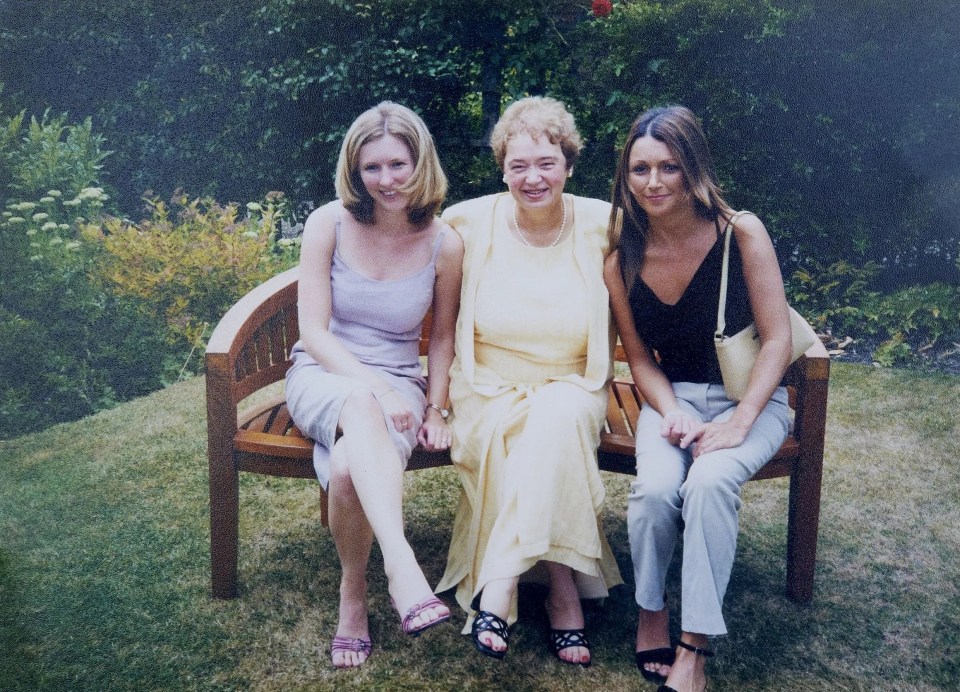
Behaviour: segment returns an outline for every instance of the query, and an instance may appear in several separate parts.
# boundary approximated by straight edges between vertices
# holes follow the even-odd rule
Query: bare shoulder
[[[464,252],[464,243],[459,233],[450,225],[439,218],[435,218],[432,223],[431,231],[431,235],[436,236],[436,234],[444,233],[440,247],[440,258],[444,261],[461,263]]]
[[[313,210],[309,215],[305,223],[305,229],[329,224],[333,225],[337,217],[347,213],[339,200],[333,200]]]
[[[337,219],[342,217],[346,212],[339,200],[334,200],[313,210],[306,219],[303,232],[305,239],[308,235],[322,235],[333,234]]]
[[[767,231],[762,221],[756,215],[751,212],[744,211],[738,213],[733,223],[734,231],[736,232],[738,240],[756,239],[769,237]]]
[[[615,273],[619,276],[620,267],[619,254],[619,250],[615,249],[604,259],[604,272],[605,276],[610,276]]]

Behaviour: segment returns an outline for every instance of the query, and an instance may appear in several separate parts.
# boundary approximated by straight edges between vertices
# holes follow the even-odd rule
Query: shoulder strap
[[[338,212],[335,216],[335,249],[339,247],[339,245],[341,238],[341,234],[342,222],[341,217]]]
[[[722,340],[725,327],[725,311],[728,280],[729,250],[735,220],[742,216],[752,212],[746,211],[741,211],[732,215],[728,220],[724,233],[724,248],[722,260],[717,321],[715,336],[715,340]]]
[[[447,230],[446,225],[443,225],[439,232],[438,232],[434,242],[434,247],[431,259],[431,263],[435,264],[441,248],[442,242],[446,234]]]

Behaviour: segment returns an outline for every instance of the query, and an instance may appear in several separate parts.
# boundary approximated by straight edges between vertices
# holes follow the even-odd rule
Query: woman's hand
[[[683,438],[689,435],[699,428],[701,422],[681,409],[675,409],[668,412],[663,416],[661,424],[661,436],[665,438],[673,445],[678,445],[682,448],[686,448],[689,443],[683,444]]]
[[[452,440],[452,433],[449,427],[437,411],[428,408],[425,417],[424,421],[418,433],[417,438],[420,444],[428,451],[442,451],[450,448]]]
[[[721,449],[734,448],[743,443],[749,429],[744,429],[731,421],[719,423],[708,423],[700,425],[682,438],[680,444],[681,449],[694,443],[693,457],[696,458],[704,454]]]
[[[390,389],[389,391],[375,395],[381,406],[386,417],[392,421],[395,428],[398,432],[404,433],[413,426],[416,420],[413,409],[408,404],[406,400],[394,389]]]

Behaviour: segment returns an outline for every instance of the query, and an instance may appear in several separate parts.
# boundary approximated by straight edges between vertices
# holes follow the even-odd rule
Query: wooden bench
[[[312,443],[294,427],[282,397],[261,401],[239,414],[238,407],[244,399],[285,378],[291,349],[299,337],[297,310],[297,268],[281,273],[250,292],[229,310],[211,336],[205,355],[208,438],[212,592],[215,597],[230,598],[237,596],[239,497],[239,471],[286,477],[315,478],[312,462]],[[791,367],[786,377],[795,418],[793,432],[775,456],[752,479],[790,477],[786,561],[786,595],[796,602],[808,602],[812,597],[820,502],[828,382],[830,359],[819,341]],[[602,432],[597,462],[602,470],[635,475],[633,427],[642,401],[631,380],[616,379],[611,386],[606,429]],[[448,453],[430,453],[418,448],[409,462],[409,471],[451,464]],[[327,524],[327,497],[321,489],[321,523]],[[421,354],[426,354],[427,336],[421,338]],[[617,359],[624,359],[618,347]]]

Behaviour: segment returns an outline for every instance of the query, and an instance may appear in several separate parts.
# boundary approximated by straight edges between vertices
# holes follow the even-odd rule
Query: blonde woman
[[[405,107],[385,101],[354,121],[343,142],[337,167],[337,199],[312,213],[305,225],[300,264],[298,311],[301,335],[287,379],[287,401],[296,426],[315,441],[314,463],[320,482],[328,488],[330,528],[342,566],[338,628],[330,649],[334,667],[359,667],[371,653],[366,603],[366,570],[374,536],[380,545],[392,603],[401,615],[402,631],[413,636],[448,619],[451,611],[433,594],[404,534],[401,508],[403,468],[417,442],[429,449],[448,449],[452,434],[440,412],[446,402],[460,284],[463,247],[458,235],[436,217],[447,185],[431,137],[420,117]],[[424,315],[433,307],[428,362],[431,376],[427,388],[419,359],[419,338]]]

